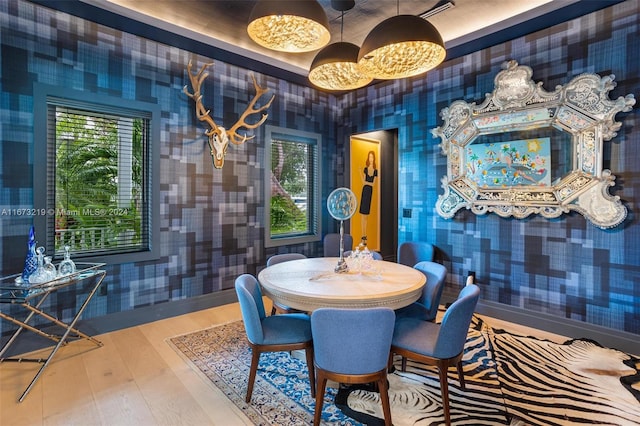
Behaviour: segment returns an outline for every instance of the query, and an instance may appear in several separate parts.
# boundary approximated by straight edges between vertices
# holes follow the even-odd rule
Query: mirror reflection
[[[485,134],[479,135],[467,146],[466,155],[466,172],[470,179],[476,182],[480,187],[539,186],[551,186],[556,184],[573,169],[573,139],[571,135],[553,127],[547,127],[534,130],[513,131],[496,134]]]
[[[614,121],[616,113],[630,111],[635,102],[632,94],[611,101],[608,94],[615,86],[614,75],[602,77],[596,74],[583,74],[573,78],[566,86],[557,86],[553,92],[544,91],[541,83],[533,83],[531,67],[518,65],[517,61],[507,61],[495,78],[495,88],[480,105],[457,100],[440,112],[445,123],[431,132],[441,139],[442,153],[448,157],[447,173],[442,179],[444,194],[437,199],[436,210],[442,217],[451,218],[463,207],[477,214],[492,212],[504,217],[524,218],[534,213],[551,219],[572,211],[579,212],[595,225],[602,228],[617,227],[625,218],[628,212],[618,197],[607,193],[616,180],[610,170],[602,169],[603,142],[615,137],[622,123]]]

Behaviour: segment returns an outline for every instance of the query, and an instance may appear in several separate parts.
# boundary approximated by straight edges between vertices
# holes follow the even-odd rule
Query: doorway
[[[348,172],[350,187],[358,199],[358,208],[349,223],[349,232],[353,238],[355,248],[365,236],[368,248],[379,252],[385,260],[395,261],[397,252],[398,200],[398,155],[397,151],[398,129],[390,129],[351,135],[348,153]]]

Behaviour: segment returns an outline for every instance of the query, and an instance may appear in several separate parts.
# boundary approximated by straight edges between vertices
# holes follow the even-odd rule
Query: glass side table
[[[31,382],[19,398],[19,402],[22,402],[50,362],[60,347],[66,344],[69,337],[86,339],[101,347],[101,342],[75,328],[76,323],[100,286],[106,275],[106,270],[100,269],[105,263],[76,263],[76,271],[69,275],[63,276],[47,282],[29,285],[16,285],[15,280],[20,274],[0,278],[0,304],[9,304],[21,306],[27,313],[23,320],[6,314],[0,311],[0,319],[8,321],[19,326],[0,350],[0,362],[32,362],[43,363]],[[53,293],[70,286],[77,286],[87,291],[85,299],[70,322],[66,323],[49,314],[40,308],[45,300]],[[24,329],[35,333],[56,343],[46,358],[3,357]],[[61,335],[51,334],[28,324],[35,316],[39,316],[63,328],[65,332]]]

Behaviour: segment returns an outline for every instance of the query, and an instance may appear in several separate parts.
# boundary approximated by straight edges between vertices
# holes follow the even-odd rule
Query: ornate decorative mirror
[[[609,169],[602,169],[603,155],[603,141],[611,141],[622,124],[613,120],[617,113],[630,111],[635,102],[633,94],[612,101],[607,94],[615,87],[614,76],[601,77],[596,74],[581,74],[564,86],[557,86],[554,92],[548,92],[532,81],[532,69],[509,60],[495,78],[495,88],[480,106],[459,100],[440,111],[445,125],[432,130],[434,137],[440,138],[443,154],[447,156],[447,173],[442,179],[444,194],[439,196],[436,206],[437,213],[445,218],[452,218],[462,206],[477,214],[493,212],[503,217],[524,218],[532,214],[539,214],[550,219],[572,211],[577,211],[598,227],[609,228],[619,225],[626,218],[627,210],[618,197],[607,193],[615,178]]]

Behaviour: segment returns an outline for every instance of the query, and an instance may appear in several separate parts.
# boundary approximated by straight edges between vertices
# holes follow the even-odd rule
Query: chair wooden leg
[[[465,381],[464,376],[462,362],[461,360],[458,360],[457,365],[456,363],[459,379],[460,385],[462,389],[466,389],[465,385]]]
[[[316,382],[315,377],[314,360],[313,362],[314,356],[313,347],[311,346],[305,349],[306,358],[309,375],[310,388],[311,392],[311,398],[315,397],[316,393]]]
[[[390,352],[387,364],[387,372],[388,374],[393,372],[394,370],[393,361],[394,353],[392,352]]]
[[[327,379],[321,371],[318,371],[316,395],[315,398],[316,404],[315,402],[314,422],[314,426],[319,426],[320,424],[323,405],[323,402],[327,380]]]
[[[252,357],[249,376],[247,388],[247,392],[245,400],[248,403],[250,403],[251,398],[255,379],[259,362],[260,352],[254,347],[252,347]]]
[[[407,358],[403,356],[401,358],[401,371],[404,372],[406,371]]]
[[[383,409],[384,420],[385,422],[385,426],[392,426],[391,416],[390,403],[388,393],[388,387],[387,378],[385,377],[378,381],[378,387]]]
[[[445,424],[449,426],[451,425],[450,412],[449,402],[448,383],[448,378],[447,374],[448,368],[448,362],[442,360],[438,360],[438,369],[439,373],[442,398],[443,407],[445,420]]]

